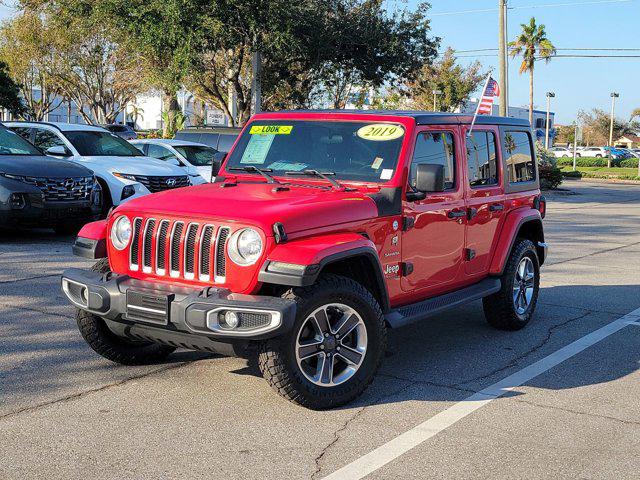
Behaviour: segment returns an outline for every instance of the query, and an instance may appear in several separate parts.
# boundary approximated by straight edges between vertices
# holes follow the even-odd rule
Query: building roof
[[[414,118],[417,125],[466,124],[470,124],[474,115],[466,114],[403,110],[341,110],[331,109],[319,110],[295,110],[271,112],[264,112],[277,114],[286,113],[307,113],[365,115],[399,116],[410,117]],[[489,115],[478,115],[475,123],[479,125],[507,125],[514,126],[529,127],[529,120],[508,117],[504,117]]]
[[[640,136],[632,135],[623,135],[619,140],[625,139],[629,140],[634,143],[640,143]]]

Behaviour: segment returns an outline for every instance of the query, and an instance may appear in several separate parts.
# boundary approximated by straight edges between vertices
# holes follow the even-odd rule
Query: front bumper
[[[19,208],[13,207],[7,203],[0,203],[0,225],[12,226],[15,225],[49,227],[67,223],[86,223],[94,220],[98,218],[101,210],[99,205],[96,205],[88,201],[74,202],[44,202],[39,195],[25,194],[21,194],[23,202]]]
[[[63,271],[62,280],[62,291],[76,307],[102,317],[116,334],[134,337],[142,337],[166,343],[168,339],[185,338],[185,342],[177,342],[180,346],[208,350],[197,346],[198,340],[209,339],[213,341],[260,340],[281,335],[289,331],[295,319],[296,311],[295,302],[277,297],[236,294],[225,289],[210,287],[196,289],[133,279],[126,275],[105,274],[74,268]],[[225,312],[234,312],[239,322],[236,328],[231,328],[225,321]]]

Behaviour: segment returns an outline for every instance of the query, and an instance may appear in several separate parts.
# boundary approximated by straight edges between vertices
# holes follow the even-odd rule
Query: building
[[[615,144],[616,147],[629,148],[627,149],[636,148],[640,148],[640,136],[632,135],[625,135],[616,141]]]
[[[533,109],[533,131],[537,140],[544,144],[546,130],[546,111]],[[509,106],[508,111],[508,116],[512,118],[518,118],[528,120],[529,116],[529,109],[527,108]],[[549,145],[553,145],[553,142],[556,135],[556,130],[554,121],[555,113],[549,111]],[[476,111],[478,99],[472,98],[460,112],[464,113],[472,114]],[[499,105],[494,102],[492,106],[492,115],[499,115]]]

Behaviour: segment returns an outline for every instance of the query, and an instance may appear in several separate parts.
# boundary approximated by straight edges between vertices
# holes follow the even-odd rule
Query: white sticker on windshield
[[[374,161],[371,166],[372,169],[377,170],[382,164],[384,160],[380,157],[376,157]]]
[[[383,169],[381,173],[380,178],[382,180],[388,180],[392,178],[393,173],[393,169]]]
[[[273,170],[288,171],[301,171],[305,169],[309,165],[302,163],[290,163],[280,161],[282,162],[274,162],[267,167]]]
[[[240,161],[241,164],[264,164],[265,160],[275,136],[274,134],[266,134],[262,135],[252,135],[245,149],[242,157]]]

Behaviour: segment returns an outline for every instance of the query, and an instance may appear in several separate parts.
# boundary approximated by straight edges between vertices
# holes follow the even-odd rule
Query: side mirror
[[[444,166],[440,164],[421,163],[416,165],[415,174],[411,185],[417,192],[409,192],[407,199],[411,201],[420,200],[424,198],[426,193],[437,192],[441,192],[445,190],[444,177]]]
[[[213,182],[214,179],[218,174],[226,158],[226,153],[222,152],[216,152],[213,157],[211,171],[211,181]]]
[[[60,156],[66,157],[71,155],[65,147],[61,145],[56,145],[58,146],[53,146],[47,149],[45,152],[47,155]]]

